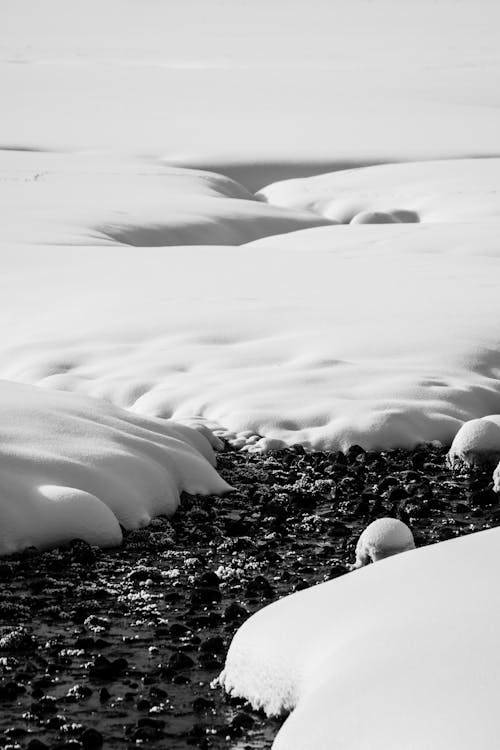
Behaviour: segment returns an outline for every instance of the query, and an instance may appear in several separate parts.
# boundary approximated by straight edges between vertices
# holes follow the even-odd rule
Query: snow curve
[[[169,421],[150,419],[138,416],[101,401],[76,394],[45,390],[29,385],[0,381],[0,555],[10,554],[29,546],[45,548],[77,538],[99,546],[112,546],[120,543],[122,536],[120,526],[131,529],[146,525],[156,515],[171,515],[178,505],[181,491],[204,494],[220,494],[232,489],[214,470],[215,456],[208,440],[193,427]]]

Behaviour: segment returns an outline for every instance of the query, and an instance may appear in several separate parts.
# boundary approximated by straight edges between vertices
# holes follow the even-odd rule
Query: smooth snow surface
[[[397,519],[387,517],[375,520],[363,531],[358,540],[356,547],[356,562],[351,568],[355,569],[390,556],[413,549],[415,546],[412,532],[407,525]]]
[[[498,586],[500,530],[494,529],[398,555],[328,582],[291,595],[259,611],[242,626],[232,641],[221,681],[227,690],[272,714],[294,709],[274,741],[274,750],[361,750],[469,750],[473,747],[494,750],[498,745],[496,709],[500,680],[500,654],[497,643],[500,620],[500,595]]]
[[[100,401],[74,394],[45,391],[32,386],[0,381],[0,555],[8,554],[32,545],[41,548],[78,538],[99,546],[109,546],[121,542],[121,525],[128,529],[144,526],[157,514],[173,514],[178,504],[180,491],[205,494],[226,492],[230,487],[218,475],[213,466],[215,462],[213,451],[205,437],[191,427],[173,422],[143,418]]]
[[[178,164],[229,172],[238,180],[250,171],[254,189],[305,167],[350,162],[354,164],[455,156],[500,155],[499,65],[498,28],[500,12],[497,0],[423,0],[415,8],[396,0],[359,0],[330,2],[326,0],[254,0],[149,0],[73,0],[2,0],[0,41],[2,101],[0,144],[56,150],[100,149],[161,156]]]

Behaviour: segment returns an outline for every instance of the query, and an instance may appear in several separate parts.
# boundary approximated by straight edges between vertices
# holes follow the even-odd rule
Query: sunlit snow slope
[[[44,391],[35,387],[0,381],[0,556],[32,545],[41,548],[79,537],[94,545],[107,546],[119,543],[122,537],[120,526],[131,529],[147,525],[153,516],[173,514],[178,504],[180,492],[184,490],[194,493],[221,493],[230,489],[213,468],[214,454],[207,439],[190,427],[161,420],[145,419],[100,401],[73,394]]]
[[[238,630],[229,651],[221,683],[235,695],[244,697],[271,714],[294,709],[280,731],[273,746],[276,750],[359,750],[364,747],[373,750],[469,750],[472,746],[492,750],[497,747],[496,704],[500,681],[500,657],[496,644],[500,618],[500,598],[497,585],[499,532],[498,528],[398,555],[331,581],[288,596],[256,613]]]

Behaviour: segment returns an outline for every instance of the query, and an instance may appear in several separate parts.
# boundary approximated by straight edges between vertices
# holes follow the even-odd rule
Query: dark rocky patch
[[[238,742],[247,749],[269,748],[281,722],[267,719],[241,701],[231,700],[209,684],[219,673],[234,632],[249,615],[268,603],[287,594],[346,573],[359,534],[370,521],[386,515],[400,518],[410,525],[420,546],[498,525],[500,518],[499,498],[491,491],[491,474],[477,471],[473,476],[453,474],[444,465],[445,450],[426,445],[414,451],[368,452],[356,445],[345,454],[305,453],[301,447],[263,456],[225,451],[219,455],[219,470],[237,491],[225,498],[184,496],[181,507],[173,519],[157,518],[149,527],[126,534],[122,549],[97,551],[80,540],[42,554],[33,549],[0,561],[0,747],[15,750],[130,748],[231,748]]]

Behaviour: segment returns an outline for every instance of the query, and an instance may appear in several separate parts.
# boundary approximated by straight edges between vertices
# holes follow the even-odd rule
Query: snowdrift
[[[129,247],[5,246],[0,287],[1,324],[0,377],[94,396],[144,415],[167,418],[198,415],[234,433],[249,431],[266,439],[255,448],[301,443],[311,449],[345,449],[356,442],[367,449],[406,447],[434,439],[449,445],[464,421],[500,412],[500,352],[498,279],[500,252],[496,222],[482,224],[480,235],[476,224],[388,225],[320,228],[267,240],[264,244],[228,247],[133,248]]]
[[[264,187],[256,194],[273,205],[311,211],[340,224],[416,223],[423,222],[483,222],[500,218],[500,195],[498,191],[500,176],[500,159],[467,159],[417,163],[389,164],[329,173],[307,178],[285,180]]]
[[[44,548],[79,537],[94,545],[111,546],[120,543],[122,536],[120,526],[131,529],[146,525],[156,515],[173,513],[178,505],[180,491],[205,494],[226,492],[230,488],[214,469],[215,459],[209,441],[194,428],[173,422],[143,418],[97,400],[74,394],[47,391],[30,386],[0,380],[0,555],[10,554],[29,546]]]
[[[330,223],[328,219],[306,211],[271,206],[257,199],[242,186],[226,177],[212,173],[163,165],[160,160],[101,154],[68,154],[10,151],[0,150],[0,201],[9,207],[0,226],[0,241],[51,245],[99,245],[122,244],[136,246],[207,245],[213,244],[238,245],[262,237]]]
[[[457,433],[450,448],[447,459],[450,466],[480,466],[498,462],[500,458],[500,414],[491,414],[484,417],[467,421]]]
[[[500,682],[500,655],[496,646],[500,617],[500,596],[497,583],[500,530],[495,529],[397,555],[336,579],[292,595],[261,610],[244,624],[233,639],[220,680],[225,689],[273,715],[294,709],[275,739],[274,750],[338,750],[360,750],[416,750],[423,747],[439,750],[469,750],[472,746],[492,750],[497,747],[496,703]]]

